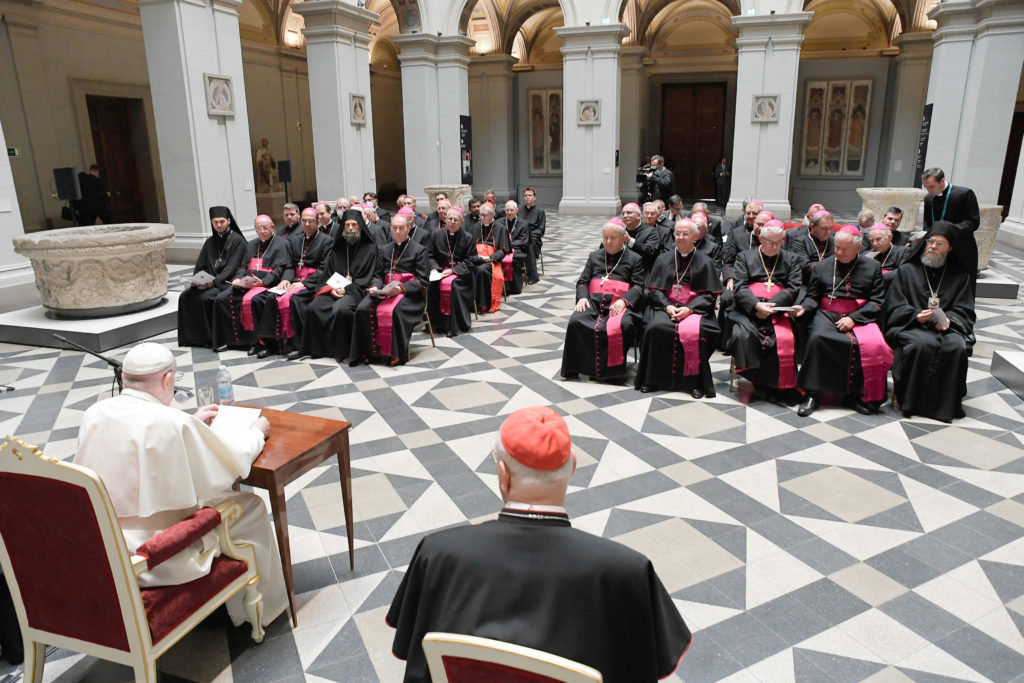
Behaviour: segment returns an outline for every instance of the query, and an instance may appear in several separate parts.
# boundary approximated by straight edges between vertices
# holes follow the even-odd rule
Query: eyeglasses
[[[778,246],[783,244],[785,240],[783,239],[776,240],[762,239],[761,242],[767,245]]]

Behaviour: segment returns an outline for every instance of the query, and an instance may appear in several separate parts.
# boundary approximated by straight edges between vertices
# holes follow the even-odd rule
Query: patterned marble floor
[[[492,518],[499,506],[493,465],[487,456],[493,434],[505,416],[522,405],[547,404],[566,415],[580,456],[566,505],[576,526],[647,553],[696,636],[673,681],[1024,680],[1024,402],[988,374],[993,349],[1024,349],[1023,301],[979,301],[978,343],[970,365],[966,418],[949,426],[926,419],[901,420],[890,407],[871,417],[828,406],[803,419],[790,409],[751,400],[746,382],[728,391],[728,358],[715,356],[718,397],[697,402],[679,393],[642,394],[630,388],[558,380],[561,342],[585,248],[598,245],[598,223],[550,214],[544,279],[454,340],[414,335],[414,358],[407,367],[340,367],[332,361],[256,360],[236,351],[220,355],[234,376],[239,401],[352,421],[356,553],[354,571],[350,571],[336,467],[319,466],[287,490],[299,627],[278,618],[257,647],[244,630],[207,622],[160,660],[167,681],[400,681],[403,664],[392,656],[384,615],[418,539],[434,529]],[[0,347],[0,382],[18,388],[0,398],[0,433],[14,433],[62,458],[73,453],[82,412],[110,387],[105,364],[79,353],[8,345]],[[46,681],[105,681],[129,678],[125,669],[57,650],[47,658]],[[219,358],[207,349],[179,349],[172,333],[158,336],[178,357],[182,385],[212,384]],[[999,251],[993,261],[1003,273],[1024,281],[1024,259]],[[18,678],[18,669],[0,669],[0,680]]]

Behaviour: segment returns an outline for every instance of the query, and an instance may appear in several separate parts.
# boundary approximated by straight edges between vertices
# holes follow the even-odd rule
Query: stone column
[[[629,31],[623,23],[593,26],[568,26],[554,29],[563,42],[563,141],[563,192],[559,207],[560,213],[606,216],[617,214],[620,208],[618,170],[615,165],[615,155],[619,142],[621,100],[619,58],[622,49],[621,40]],[[600,116],[597,125],[577,125],[577,103],[583,100],[597,100],[600,105]]]
[[[252,225],[256,210],[253,171],[239,33],[238,12],[242,0],[140,0],[139,4],[169,222],[175,226],[177,240],[167,254],[169,259],[194,257],[210,233],[208,207],[212,205],[228,205],[241,225]],[[230,77],[234,109],[233,117],[208,114],[204,73]]]
[[[997,241],[1024,251],[1024,144],[1023,142],[1016,172],[1016,180],[1007,215],[997,234]]]
[[[642,46],[622,47],[621,60],[621,115],[619,151],[619,187],[618,194],[623,201],[636,201],[639,195],[634,172],[642,156],[642,131],[647,118],[648,84],[646,67],[642,64],[648,50]]]
[[[736,111],[734,139],[734,166],[730,198],[726,211],[727,216],[740,215],[743,197],[757,198],[780,219],[785,220],[791,213],[789,198],[793,139],[800,51],[804,30],[812,17],[811,11],[769,15],[735,16],[731,19],[739,34],[736,42],[738,53]],[[753,99],[757,95],[778,95],[778,122],[752,123]]]
[[[470,63],[468,79],[473,138],[473,167],[474,185],[480,189],[493,188],[498,197],[516,196],[513,166],[514,157],[513,134],[513,112],[512,108],[514,76],[512,66],[517,60],[509,55],[500,54],[472,58]]]
[[[416,34],[394,35],[393,40],[398,47],[402,73],[407,192],[417,197],[419,206],[428,206],[425,186],[461,185],[461,168],[459,162],[459,115],[469,115],[468,52],[474,41],[462,36],[435,37]]]
[[[895,107],[888,158],[888,166],[885,170],[885,184],[889,187],[908,187],[913,185],[918,141],[922,113],[925,102],[932,50],[932,37],[930,32],[903,33],[894,40],[901,52],[896,59]]]
[[[12,239],[25,236],[10,160],[5,153],[0,163],[0,291],[11,285],[29,283],[33,282],[33,272],[28,260],[14,253]],[[6,149],[6,141],[0,125],[0,148]]]
[[[306,46],[318,198],[327,200],[344,195],[361,194],[376,187],[370,88],[369,57],[370,25],[380,17],[375,13],[340,0],[308,0],[293,5],[292,9],[304,17]],[[362,124],[353,120],[353,95],[363,95]]]
[[[1024,3],[1001,0],[962,0],[957,2],[942,2],[928,13],[940,25],[934,34],[934,49],[927,99],[934,106],[925,167],[940,166],[952,183],[970,186],[975,191],[980,204],[996,204],[1024,56]]]

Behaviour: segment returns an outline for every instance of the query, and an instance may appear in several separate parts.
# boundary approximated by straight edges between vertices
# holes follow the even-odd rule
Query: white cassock
[[[224,440],[200,420],[178,409],[167,406],[149,393],[126,388],[119,396],[98,402],[85,412],[79,434],[79,447],[73,462],[94,470],[105,484],[117,514],[130,553],[155,534],[180,521],[202,506],[214,507],[225,500],[242,504],[242,517],[232,525],[230,534],[234,542],[253,544],[263,599],[262,623],[265,627],[287,607],[287,597],[276,539],[263,501],[255,494],[229,491],[231,484],[249,474],[251,464],[263,449],[264,436],[257,428]],[[213,559],[220,554],[216,533],[211,533],[138,579],[141,587],[184,584],[209,573]],[[228,611],[236,626],[246,620],[242,593],[227,602]]]

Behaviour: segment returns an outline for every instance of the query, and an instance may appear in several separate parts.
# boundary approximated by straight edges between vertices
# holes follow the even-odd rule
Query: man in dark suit
[[[88,173],[80,172],[78,177],[81,193],[81,199],[77,201],[75,206],[78,216],[78,225],[82,226],[93,225],[98,217],[103,224],[109,224],[113,222],[110,211],[109,200],[110,194],[104,181],[100,177],[98,164],[92,164]]]
[[[922,186],[928,193],[924,200],[924,229],[929,230],[933,224],[943,220],[954,224],[960,233],[958,237],[959,258],[968,270],[973,294],[976,287],[978,256],[977,244],[973,234],[978,229],[980,222],[980,213],[977,199],[972,189],[962,186],[953,186],[945,178],[944,171],[936,166],[925,170],[922,176]]]
[[[727,205],[731,188],[731,172],[732,168],[728,161],[727,157],[723,156],[713,170],[713,174],[716,186],[716,203],[724,208]]]
[[[421,643],[426,632],[439,631],[487,637],[542,650],[599,669],[606,683],[652,682],[672,674],[693,638],[648,557],[615,542],[572,528],[564,506],[567,487],[576,462],[566,421],[551,408],[535,406],[517,410],[502,424],[491,452],[497,466],[498,486],[505,506],[495,521],[455,527],[426,536],[418,545],[385,619],[396,630],[392,652],[406,661],[405,682],[427,682],[430,678]]]
[[[675,194],[675,186],[673,173],[665,167],[664,157],[660,155],[653,155],[651,158],[651,165],[653,169],[648,175],[651,185],[652,199],[660,199],[667,202],[668,198]]]

